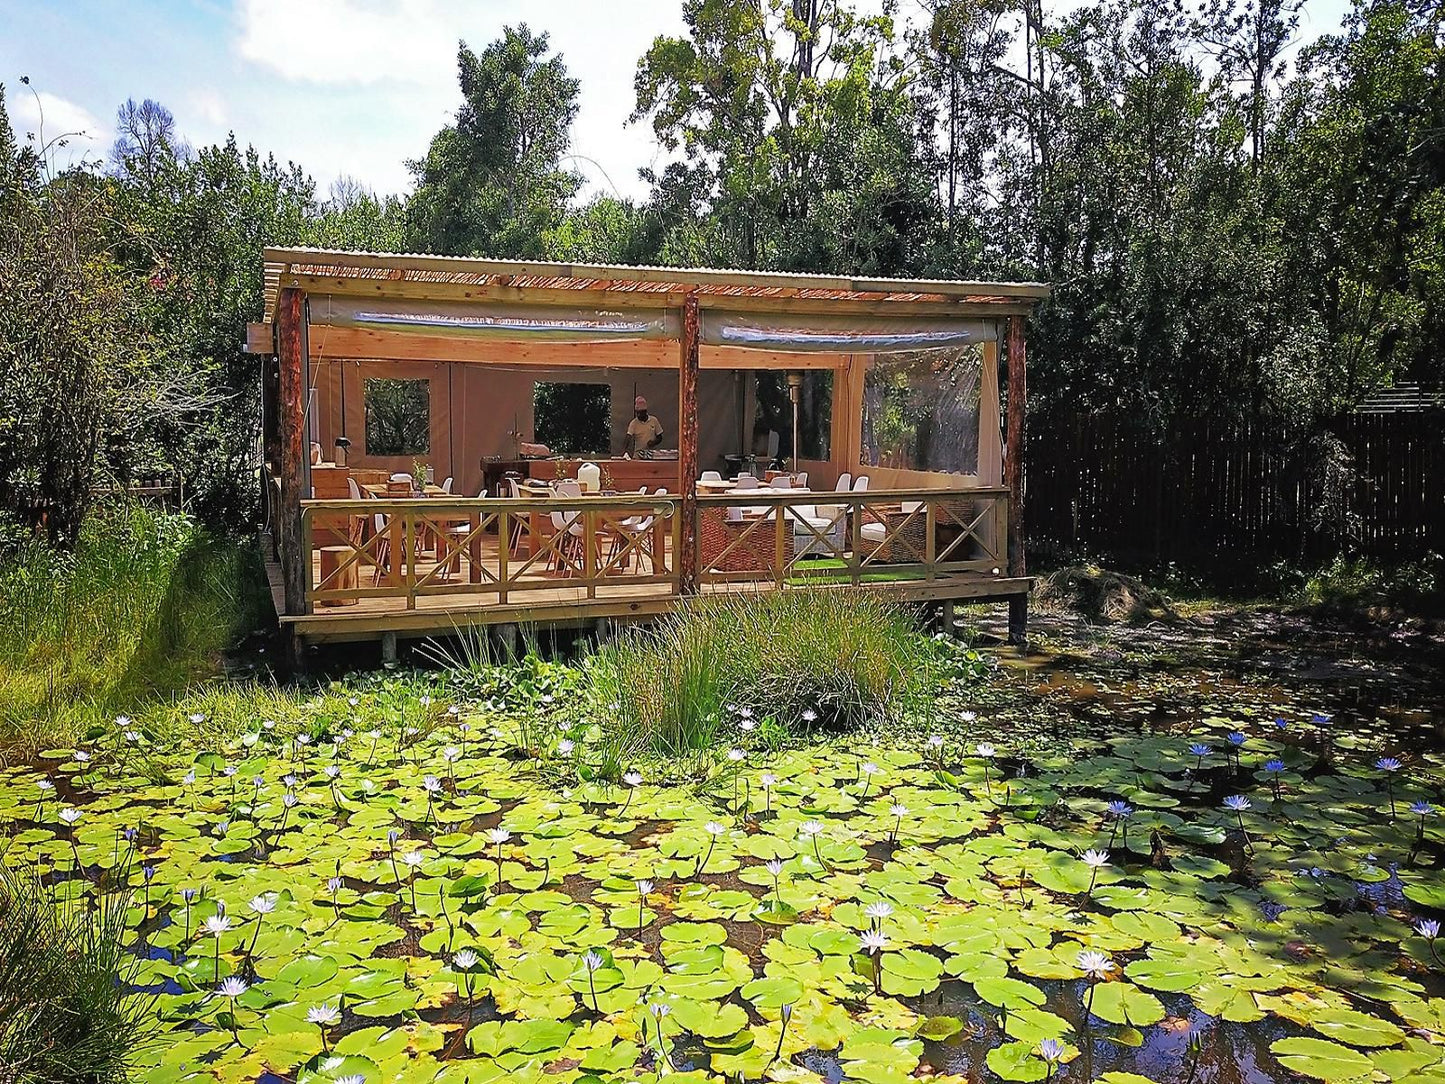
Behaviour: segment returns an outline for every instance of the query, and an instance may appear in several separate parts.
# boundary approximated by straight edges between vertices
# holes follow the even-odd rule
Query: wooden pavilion
[[[265,250],[265,320],[248,328],[248,349],[264,356],[264,456],[273,593],[296,650],[307,641],[380,639],[389,654],[400,637],[446,634],[473,624],[581,624],[652,617],[697,593],[819,587],[875,590],[908,601],[1009,600],[1011,635],[1023,637],[1028,587],[1021,531],[1026,316],[1049,289],[1042,284],[872,279],[708,269],[576,265],[300,249]],[[662,427],[661,447],[619,455],[636,394],[645,396]],[[555,457],[541,439],[569,418],[583,418],[598,446]],[[1000,417],[1000,360],[1005,362],[1008,418]],[[556,483],[580,475],[591,490]],[[583,404],[568,416],[554,398]]]

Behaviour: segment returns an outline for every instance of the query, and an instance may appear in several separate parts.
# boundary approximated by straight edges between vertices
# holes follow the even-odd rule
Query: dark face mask
[[[641,421],[646,421],[648,418],[648,410],[637,410],[635,413],[637,419]]]

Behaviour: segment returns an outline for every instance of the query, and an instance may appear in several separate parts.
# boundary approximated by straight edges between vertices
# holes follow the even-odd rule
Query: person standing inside
[[[623,444],[624,454],[633,455],[640,451],[653,449],[661,444],[663,437],[663,428],[657,417],[649,413],[647,399],[639,395],[634,401],[634,416],[628,424]]]

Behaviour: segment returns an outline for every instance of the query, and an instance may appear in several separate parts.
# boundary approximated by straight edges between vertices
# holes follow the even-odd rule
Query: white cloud
[[[235,46],[242,57],[291,81],[327,84],[371,84],[386,80],[429,85],[452,82],[456,36],[433,0],[306,0],[240,0],[237,12],[240,33]]]
[[[83,158],[103,156],[108,148],[111,136],[110,127],[101,122],[85,107],[48,91],[33,91],[29,86],[17,85],[11,96],[12,127],[23,141],[33,137],[33,146],[50,145],[47,156],[53,167],[63,168],[79,163]]]

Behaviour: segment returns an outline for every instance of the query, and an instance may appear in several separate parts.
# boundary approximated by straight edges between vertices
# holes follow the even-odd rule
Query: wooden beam
[[[270,323],[260,323],[255,322],[246,324],[246,338],[244,346],[244,352],[252,354],[271,355],[275,353],[274,326]]]
[[[699,364],[700,313],[696,294],[690,292],[685,297],[683,308],[681,351],[679,366],[679,474],[681,530],[679,551],[675,556],[679,574],[679,593],[685,596],[696,594],[698,587],[698,514],[696,483],[698,476],[698,451],[699,429],[697,409],[697,387]]]
[[[1007,539],[1008,543],[1007,571],[1010,578],[1018,579],[1026,576],[1023,524],[1024,516],[1024,476],[1026,397],[1026,352],[1024,318],[1020,315],[1009,319],[1007,343],[1008,427],[1006,442],[1005,481],[1010,493]],[[1021,643],[1026,633],[1027,595],[1018,595],[1010,599],[1009,637],[1011,642]]]
[[[516,286],[499,282],[482,284],[292,274],[284,276],[284,284],[304,290],[308,295],[397,300],[469,302],[509,304],[535,304],[623,310],[680,307],[684,289],[664,292],[630,290]],[[1032,311],[1033,300],[971,301],[965,298],[928,301],[895,301],[765,296],[742,294],[700,294],[699,303],[704,310],[827,315],[969,317],[1000,317]]]
[[[304,341],[304,296],[299,290],[283,289],[278,297],[277,320],[277,338],[279,370],[279,455],[278,472],[281,494],[278,522],[286,614],[293,615],[305,614],[305,583],[309,570],[310,554],[304,552],[301,501],[309,495],[303,492],[306,448],[304,411],[305,395],[303,359]]]

